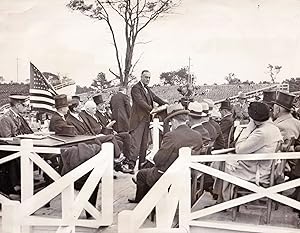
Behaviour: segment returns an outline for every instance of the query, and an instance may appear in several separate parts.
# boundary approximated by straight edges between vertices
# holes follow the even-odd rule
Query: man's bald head
[[[85,111],[90,114],[94,115],[96,113],[97,107],[95,102],[90,100],[86,102],[84,106]]]

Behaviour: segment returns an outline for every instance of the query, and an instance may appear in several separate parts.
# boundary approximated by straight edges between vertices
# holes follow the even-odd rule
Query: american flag
[[[37,109],[46,109],[52,111],[54,111],[54,107],[53,107],[55,103],[53,97],[57,94],[52,86],[38,69],[31,63],[30,64],[30,101],[32,108]]]

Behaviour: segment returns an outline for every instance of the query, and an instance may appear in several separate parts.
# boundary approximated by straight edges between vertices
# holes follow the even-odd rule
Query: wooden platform
[[[109,227],[101,227],[98,229],[86,228],[80,227],[76,228],[76,233],[117,233],[117,214],[123,210],[131,210],[137,205],[135,204],[128,203],[128,198],[134,197],[135,193],[135,185],[131,179],[134,176],[127,174],[117,173],[118,178],[114,182],[114,219],[113,224]],[[279,205],[279,209],[272,211],[271,225],[273,226],[290,227],[295,229],[299,228],[300,233],[300,222],[297,214],[293,212],[291,208],[285,206]],[[259,208],[251,206],[242,206],[239,213],[238,213],[236,222],[251,224],[255,225],[264,224],[264,220],[266,213],[266,209]],[[52,200],[49,208],[42,208],[35,213],[35,215],[42,216],[50,216],[54,218],[60,216],[61,216],[60,201],[61,197],[59,196]],[[236,224],[232,221],[231,214],[231,210],[212,215],[208,217],[202,218],[199,220],[207,220],[224,224]],[[201,209],[209,205],[213,205],[215,202],[209,193],[205,193],[197,204],[193,207],[192,211]],[[211,233],[223,233],[232,232],[232,231],[195,227],[191,227],[191,232],[194,233],[200,232]],[[56,231],[57,227],[33,227],[33,233],[52,233]],[[143,227],[152,227],[156,224],[152,222],[148,218]],[[81,212],[81,218],[85,218],[85,214]]]

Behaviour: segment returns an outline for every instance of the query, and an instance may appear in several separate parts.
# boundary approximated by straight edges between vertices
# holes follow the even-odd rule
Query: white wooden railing
[[[181,232],[183,233],[190,232],[190,227],[214,228],[237,231],[256,232],[274,232],[278,233],[295,232],[299,232],[299,229],[284,227],[245,224],[239,223],[199,220],[199,218],[211,215],[233,207],[259,199],[263,197],[267,197],[293,208],[300,210],[300,202],[287,197],[280,194],[280,192],[299,186],[300,186],[300,178],[267,188],[264,188],[203,164],[205,162],[236,160],[258,160],[281,159],[300,159],[300,152],[257,154],[200,155],[195,155],[191,156],[191,150],[188,148],[181,148],[179,154],[178,158],[162,176],[147,194],[133,210],[126,210],[121,212],[118,217],[118,232],[121,233],[144,233],[152,232],[166,233]],[[229,182],[254,192],[252,194],[244,196],[203,209],[193,212],[191,210],[191,168]],[[154,208],[156,209],[156,228],[141,228],[142,224]],[[178,228],[171,228],[171,227],[178,206],[178,212],[179,224]],[[158,135],[153,135],[153,137],[158,137]],[[153,124],[158,127],[159,124]]]
[[[75,233],[75,227],[80,226],[94,228],[111,225],[113,220],[113,145],[110,143],[104,143],[100,152],[96,155],[63,176],[61,176],[43,159],[37,153],[43,153],[60,154],[60,148],[34,147],[31,139],[23,139],[20,146],[0,145],[0,151],[18,151],[0,160],[1,164],[20,157],[21,161],[21,201],[13,201],[1,195],[0,199],[2,206],[2,232],[6,233],[31,232],[31,226],[58,226],[57,232],[71,232]],[[61,194],[62,216],[60,218],[33,216],[34,212],[42,207],[51,200]],[[54,182],[35,194],[34,193],[34,182],[33,163],[42,169]],[[101,213],[88,201],[90,197],[100,180],[102,185],[101,192],[102,196],[101,201]],[[87,180],[77,196],[75,196],[74,186],[74,182],[86,174],[91,171]],[[82,210],[88,211],[95,219],[78,219]]]

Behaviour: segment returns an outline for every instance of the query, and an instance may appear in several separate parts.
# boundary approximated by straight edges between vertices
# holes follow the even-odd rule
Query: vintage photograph
[[[264,233],[300,233],[300,0],[0,0],[0,233],[199,233],[259,232]]]

